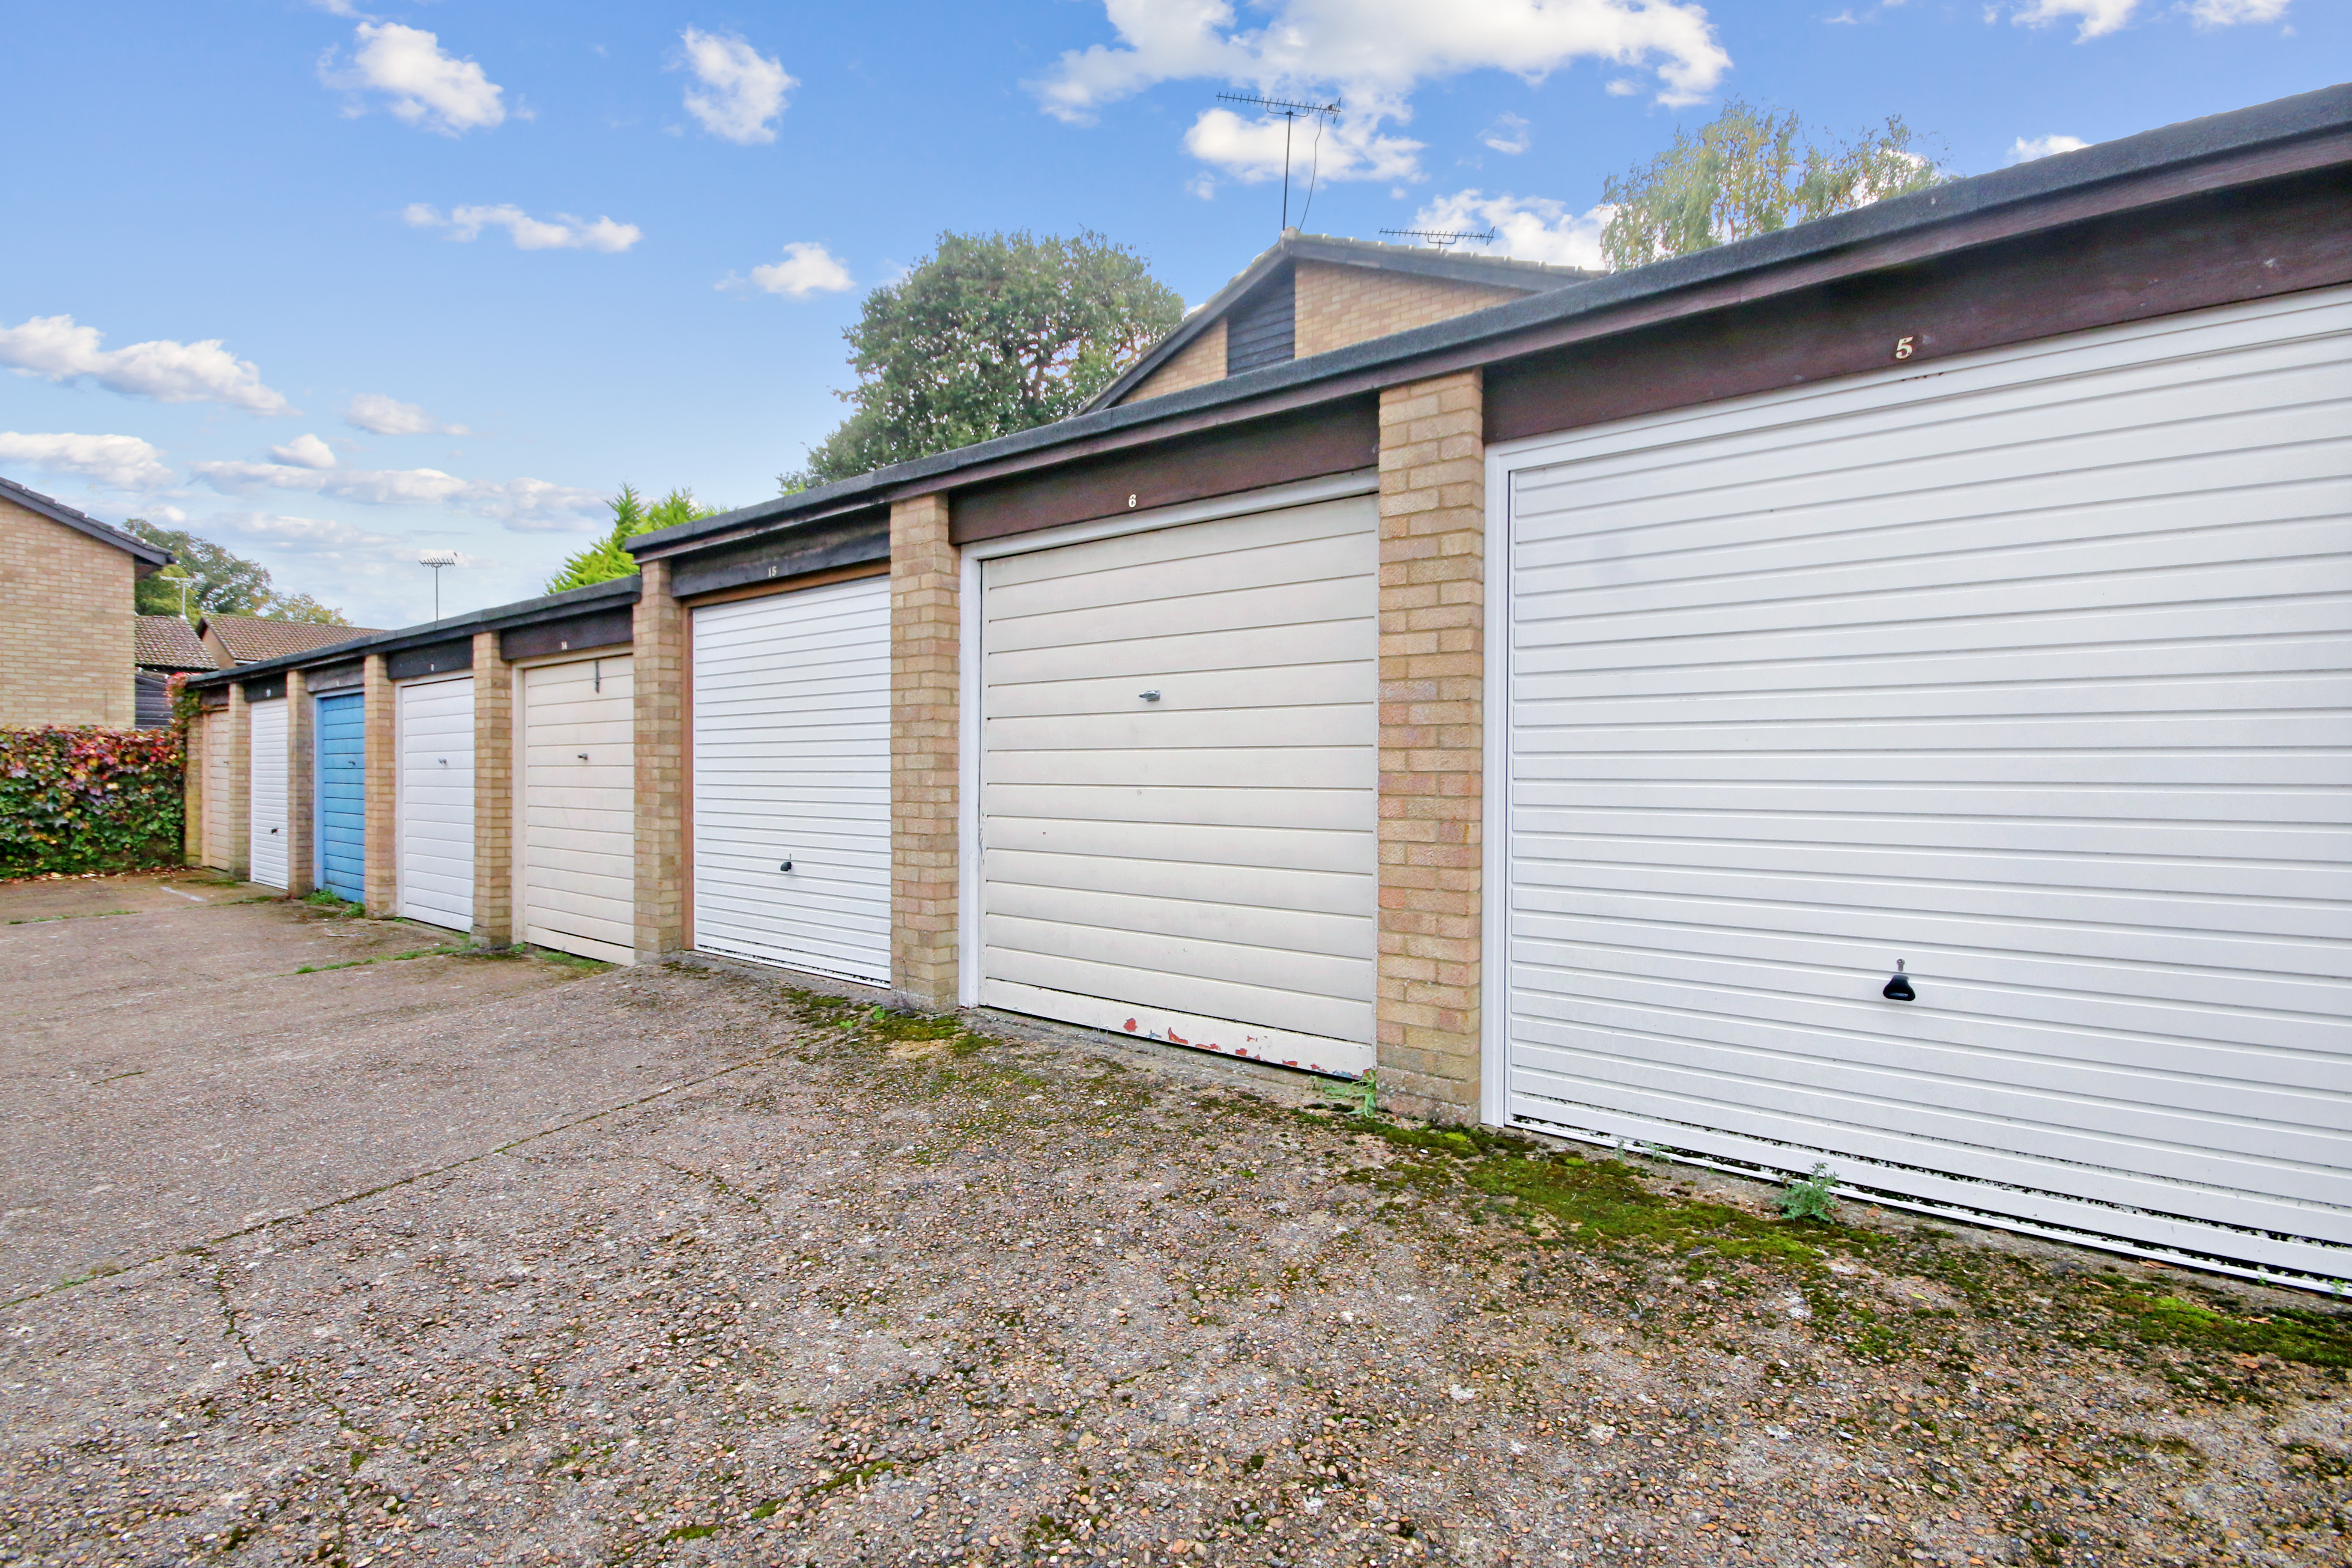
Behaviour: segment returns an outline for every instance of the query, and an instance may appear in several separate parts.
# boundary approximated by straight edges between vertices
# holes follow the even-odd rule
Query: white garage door
[[[218,869],[228,869],[232,859],[230,793],[232,772],[229,716],[226,707],[206,711],[202,717],[202,737],[201,857],[203,864]]]
[[[1507,1081],[1490,1115],[1802,1169],[1824,1155],[1839,1174],[1888,1192],[2262,1265],[2352,1273],[2352,297],[2337,289],[1960,359],[1940,366],[1607,426],[1506,457],[1511,513],[1507,883]],[[1900,960],[1917,999],[1882,996]]]
[[[982,563],[982,1002],[1225,1052],[1351,1074],[1372,1065],[1375,931],[1377,552],[1375,501],[1360,497],[992,559]]]
[[[289,882],[288,783],[289,704],[283,697],[251,703],[249,706],[249,741],[250,880],[263,885],[285,889]]]
[[[887,986],[890,979],[890,669],[888,578],[877,578],[698,608],[693,612],[693,933],[699,950]]]
[[[397,882],[402,915],[457,931],[470,928],[473,917],[474,835],[474,681],[468,675],[452,679],[406,682],[398,688]]]
[[[521,703],[519,900],[524,941],[622,965],[634,961],[634,774],[632,660],[625,654],[525,668],[521,673]]]

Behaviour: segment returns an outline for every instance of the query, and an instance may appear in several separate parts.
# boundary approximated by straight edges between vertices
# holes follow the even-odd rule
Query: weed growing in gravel
[[[1808,1176],[1801,1178],[1791,1177],[1786,1184],[1778,1200],[1780,1211],[1785,1218],[1832,1222],[1834,1218],[1834,1179],[1826,1162],[1817,1162]]]

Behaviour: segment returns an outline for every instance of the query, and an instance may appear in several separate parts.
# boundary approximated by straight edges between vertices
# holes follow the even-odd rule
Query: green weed
[[[1808,1177],[1790,1177],[1780,1196],[1778,1205],[1780,1214],[1787,1219],[1833,1222],[1835,1218],[1834,1190],[1835,1181],[1826,1162],[1817,1162]]]

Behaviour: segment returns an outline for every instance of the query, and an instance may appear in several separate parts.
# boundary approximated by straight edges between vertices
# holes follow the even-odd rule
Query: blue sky
[[[462,551],[443,589],[448,612],[526,597],[605,517],[598,500],[624,481],[739,505],[761,498],[843,414],[844,328],[864,294],[925,254],[941,229],[1095,230],[1140,249],[1187,301],[1200,302],[1274,238],[1278,223],[1279,133],[1220,108],[1220,89],[1339,97],[1347,111],[1323,139],[1309,229],[1374,238],[1381,228],[1494,222],[1513,255],[1589,259],[1601,185],[1736,93],[1845,134],[1899,112],[1962,173],[2327,85],[2352,57],[2352,7],[2314,0],[2052,0],[1701,5],[1633,0],[1009,0],[994,5],[807,5],[258,0],[62,5],[9,0],[10,122],[0,153],[15,229],[0,268],[1,472],[110,520],[142,515],[195,528],[370,625],[403,625],[431,612],[420,548]]]

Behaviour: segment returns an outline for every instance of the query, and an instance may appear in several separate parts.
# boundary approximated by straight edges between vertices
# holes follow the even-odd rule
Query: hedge
[[[0,730],[0,876],[175,865],[183,862],[184,745],[180,729],[47,728]]]

